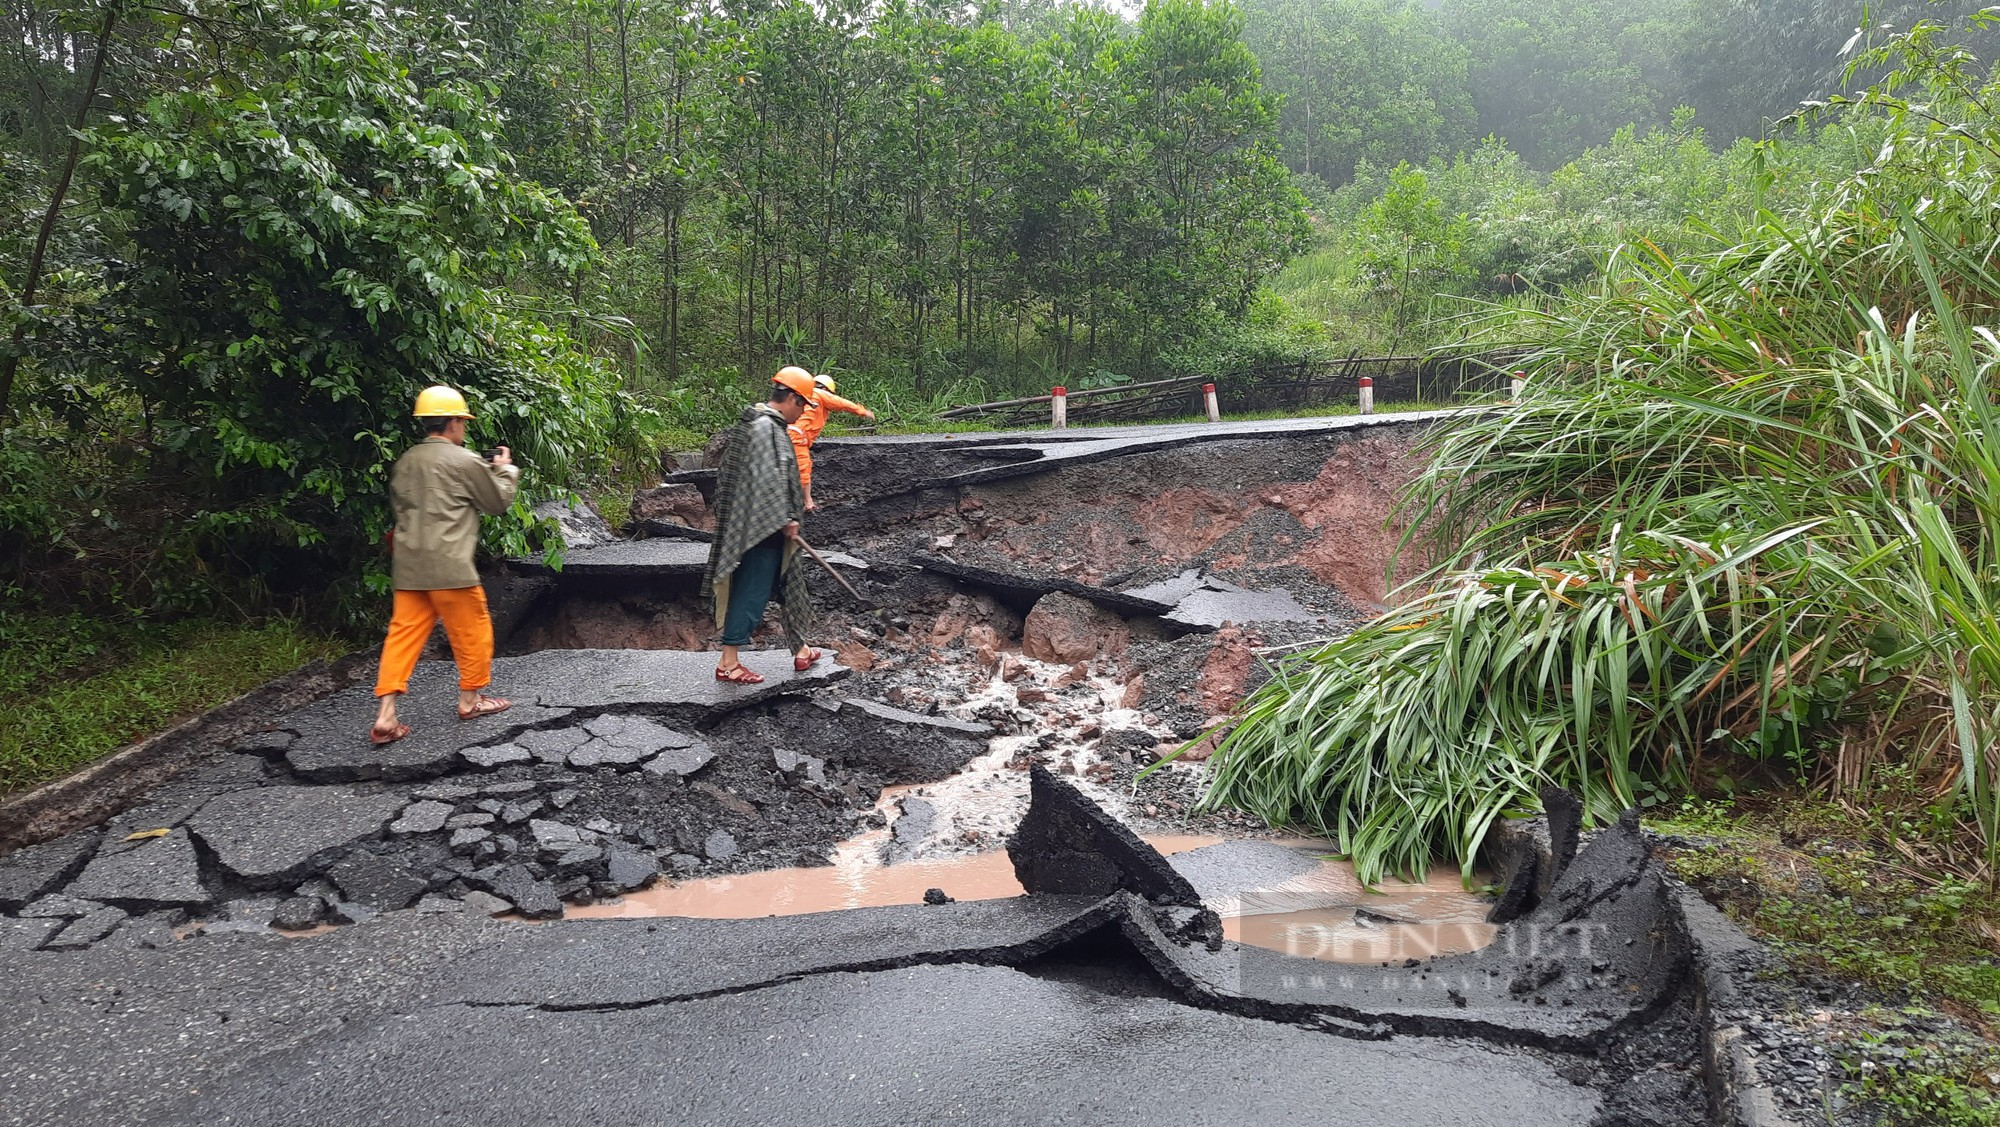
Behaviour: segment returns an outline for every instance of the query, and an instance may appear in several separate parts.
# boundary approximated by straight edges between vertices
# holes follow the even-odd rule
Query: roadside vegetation
[[[698,449],[781,363],[833,372],[893,430],[923,430],[964,403],[1289,362],[1446,347],[1523,349],[1526,402],[1440,434],[1407,505],[1435,568],[1392,615],[1283,666],[1218,752],[1215,800],[1336,836],[1368,877],[1472,859],[1486,831],[1552,780],[1577,788],[1598,820],[1627,805],[1678,818],[1690,794],[1720,801],[1712,828],[1770,864],[1739,913],[1798,957],[1976,1017],[1988,1011],[1991,896],[2000,868],[2000,450],[1992,384],[2000,92],[1988,70],[2000,28],[1976,3],[1640,0],[1158,0],[1130,17],[1074,0],[732,4],[192,0],[162,9],[106,0],[23,0],[0,14],[0,495],[0,684],[20,703],[0,726],[0,793],[58,775],[127,740],[373,633],[386,609],[384,478],[418,388],[443,381],[468,390],[478,446],[511,445],[531,488],[487,533],[490,554],[534,552],[551,535],[530,504],[574,493],[620,500],[655,474],[659,449]],[[1808,844],[1867,839],[1868,896]],[[1720,896],[1730,874],[1697,850],[1676,862]]]
[[[1992,376],[2000,364],[1991,212],[2000,164],[2000,80],[1939,27],[1919,27],[1855,58],[1852,71],[1876,76],[1867,91],[1814,108],[1796,124],[1807,144],[1765,143],[1748,155],[1760,208],[1738,222],[1690,221],[1660,237],[1616,244],[1594,279],[1535,309],[1497,303],[1466,324],[1478,339],[1525,349],[1525,401],[1434,435],[1403,512],[1434,567],[1414,578],[1398,608],[1347,637],[1288,661],[1240,709],[1215,754],[1211,801],[1333,836],[1368,881],[1450,859],[1468,872],[1495,821],[1534,809],[1533,790],[1552,781],[1580,793],[1595,824],[1635,805],[1683,840],[1672,865],[1804,969],[1871,986],[1893,1001],[1847,1037],[1849,1089],[1891,1123],[1995,1123],[2000,1069],[1992,1045],[1927,1017],[1945,1012],[1990,1035],[2000,1006],[1994,890],[2000,883],[2000,434]],[[1868,157],[1838,176],[1839,153]]]
[[[0,798],[69,773],[117,747],[160,731],[311,661],[337,657],[352,648],[345,640],[313,633],[285,619],[239,624],[194,617],[170,624],[135,623],[74,614],[15,614],[0,620],[0,694],[11,703],[0,719]]]

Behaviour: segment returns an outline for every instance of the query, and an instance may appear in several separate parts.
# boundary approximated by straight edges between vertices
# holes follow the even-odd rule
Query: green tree
[[[1349,180],[1360,160],[1390,166],[1403,160],[1420,163],[1451,155],[1471,140],[1475,114],[1468,86],[1468,51],[1445,33],[1436,16],[1411,0],[1254,0],[1246,5],[1245,41],[1259,57],[1265,86],[1284,97],[1278,134],[1289,167],[1338,185]]]
[[[590,264],[594,244],[566,202],[512,173],[481,84],[461,76],[479,64],[448,24],[417,25],[384,7],[352,0],[231,0],[212,14],[231,28],[231,67],[157,96],[89,132],[85,172],[127,236],[129,259],[89,310],[88,350],[42,363],[50,371],[86,364],[107,404],[129,395],[143,408],[142,446],[198,500],[191,523],[204,542],[264,575],[316,544],[351,552],[387,527],[383,474],[408,437],[400,420],[419,387],[443,381],[468,389],[486,439],[515,446],[539,486],[562,485],[632,419],[599,367],[500,283],[539,272],[566,277]],[[498,539],[519,551],[529,524],[522,506]]]
[[[1613,0],[1549,0],[1529,5],[1510,0],[1446,0],[1442,12],[1447,26],[1469,52],[1468,79],[1481,133],[1497,134],[1536,168],[1553,169],[1589,146],[1605,142],[1622,125],[1658,119],[1661,95],[1648,81],[1642,58],[1652,52],[1647,41],[1632,34],[1648,10]]]

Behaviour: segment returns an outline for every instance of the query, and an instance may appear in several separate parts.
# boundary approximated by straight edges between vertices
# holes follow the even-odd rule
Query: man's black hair
[[[769,401],[774,404],[785,402],[787,397],[795,398],[804,403],[804,398],[787,386],[773,382],[772,389]]]
[[[419,418],[419,421],[426,435],[441,435],[453,420],[451,416],[427,416]]]

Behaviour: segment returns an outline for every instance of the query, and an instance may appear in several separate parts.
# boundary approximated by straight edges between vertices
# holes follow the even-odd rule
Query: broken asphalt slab
[[[637,540],[614,540],[566,552],[559,564],[553,565],[542,557],[520,557],[509,560],[509,565],[516,570],[531,575],[555,575],[558,579],[647,578],[698,580],[706,569],[711,545],[700,540],[658,536]],[[867,562],[839,552],[825,551],[821,554],[832,564],[857,570],[867,570]]]
[[[464,722],[455,718],[456,672],[451,662],[421,662],[400,712],[414,731],[403,740],[377,747],[366,739],[374,700],[370,689],[354,687],[276,719],[276,724],[298,735],[281,752],[293,773],[313,782],[402,781],[432,778],[458,769],[463,757],[482,767],[530,758],[510,752],[469,751],[524,744],[523,735],[537,729],[556,730],[577,711],[594,712],[623,707],[643,707],[683,713],[697,723],[778,695],[804,691],[846,676],[849,671],[826,658],[804,673],[793,671],[791,655],[784,651],[744,652],[741,662],[767,678],[761,685],[732,685],[714,680],[715,654],[661,650],[546,650],[525,656],[493,660],[494,692],[515,700],[509,711]],[[575,746],[563,749],[566,755],[585,746],[591,737],[570,732]]]
[[[407,804],[401,794],[360,794],[338,787],[269,786],[232,792],[211,800],[188,824],[189,829],[215,856],[220,866],[253,888],[272,888],[292,884],[320,867],[315,864],[363,839],[380,836],[386,826]]]
[[[1106,896],[1118,891],[1130,892],[1158,903],[1199,908],[1202,902],[1198,891],[1157,852],[1129,829],[1038,763],[1030,769],[1030,808],[1006,846],[1019,883],[1030,893]]]
[[[741,685],[716,681],[714,674],[717,658],[714,653],[666,650],[579,650],[544,650],[521,657],[495,659],[495,680],[523,686],[544,708],[592,710],[644,706],[685,711],[704,721],[776,696],[806,691],[844,678],[851,672],[826,656],[805,672],[795,672],[791,653],[781,650],[743,651],[740,663],[765,677],[763,684]]]
[[[1018,571],[1005,571],[962,562],[941,556],[919,553],[910,560],[926,570],[990,591],[1005,604],[1024,612],[1045,595],[1058,592],[1076,596],[1117,614],[1159,616],[1173,612],[1174,604],[1079,582],[1062,576],[1029,574]]]
[[[1552,901],[1552,922],[1524,922],[1475,955],[1379,967],[1340,966],[1223,942],[1196,907],[1163,906],[1122,890],[1105,897],[1040,894],[1006,900],[745,920],[591,920],[528,926],[486,923],[470,913],[399,913],[302,943],[224,934],[139,953],[112,939],[80,951],[37,952],[0,994],[29,1020],[0,1032],[0,1092],[33,1083],[49,1118],[23,1121],[274,1122],[368,1117],[390,1124],[444,1119],[465,1077],[477,1078],[482,1119],[503,1123],[547,1120],[547,1107],[607,1107],[653,1123],[661,1106],[690,1106],[704,1119],[715,1085],[734,1086],[728,1112],[745,1122],[846,1121],[848,1088],[825,1079],[890,1062],[928,1077],[921,1091],[864,1089],[880,1122],[917,1121],[971,1088],[933,1086],[937,1075],[989,1075],[997,1045],[1048,1053],[1043,1082],[965,1105],[992,1111],[992,1123],[1069,1117],[1079,1093],[1103,1091],[1105,1046],[1132,1044],[1140,1062],[1165,1052],[1183,1080],[1192,1060],[1215,1063],[1222,1086],[1243,1083],[1241,1069],[1285,1049],[1284,1074],[1326,1075],[1327,1060],[1367,1066],[1368,1078],[1331,1070],[1342,1094],[1394,1072],[1397,1098],[1435,1112],[1437,1085],[1485,1085],[1453,1122],[1512,1124],[1589,1122],[1598,1096],[1568,1080],[1542,1091],[1553,1065],[1512,1045],[1592,1055],[1659,1006],[1686,977],[1674,962],[1675,927],[1656,868],[1608,830],[1572,866],[1591,894]],[[1059,779],[1044,776],[1014,854],[1039,851],[1115,885],[1189,903],[1166,862]],[[1095,950],[1122,966],[1149,967],[1179,999],[1040,969],[1066,952]],[[744,1059],[767,1081],[803,1046],[798,1083],[740,1085]],[[1156,1121],[1157,1091],[1094,1118]],[[1490,1092],[1527,1078],[1529,1104],[1499,1107]],[[55,925],[13,920],[5,926],[29,943],[45,942]],[[766,1053],[738,1030],[748,1013],[760,1039],[781,1028],[786,1043]],[[1210,1107],[1216,1122],[1235,1121],[1245,1106],[1241,1092]],[[422,1095],[376,1107],[388,1067],[394,1087]],[[1073,1022],[1041,993],[1052,988],[1090,1016]],[[1257,1052],[1188,1054],[1220,1036]],[[1364,1122],[1399,1121],[1396,1106],[1367,1107]],[[550,1052],[596,1054],[571,1066],[550,1067]],[[1349,1042],[1422,1036],[1390,1047]],[[907,982],[929,984],[913,999],[896,992]],[[1612,870],[1636,860],[1642,870],[1629,880]],[[1146,1040],[1156,1027],[1174,1031],[1159,1047]]]
[[[473,1108],[482,1123],[504,1125],[569,1121],[587,1107],[590,1122],[610,1126],[668,1122],[776,1125],[939,1122],[1155,1124],[1166,1100],[1174,1123],[1306,1122],[1355,1125],[1405,1122],[1414,1107],[1428,1119],[1465,1126],[1587,1124],[1598,1108],[1597,1094],[1563,1079],[1551,1064],[1461,1043],[1407,1048],[1339,1042],[1299,1028],[1207,1012],[1158,997],[1111,997],[1083,984],[998,967],[928,966],[867,973],[820,974],[741,993],[633,1009],[554,1012],[529,1008],[439,1007],[352,1025],[331,1037],[272,1055],[192,1096],[157,1123],[286,1124],[321,1121],[403,1124],[457,1120]]]
[[[470,958],[436,986],[436,1000],[484,1005],[522,1005],[561,1009],[627,1008],[725,993],[807,974],[951,962],[1020,963],[1069,942],[1114,919],[1110,908],[1097,898],[1055,896],[862,909],[802,915],[726,920],[676,918],[562,921],[523,931]]]

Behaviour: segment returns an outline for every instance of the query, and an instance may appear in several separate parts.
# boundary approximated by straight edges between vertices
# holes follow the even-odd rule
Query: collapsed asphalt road
[[[585,526],[561,573],[528,562],[489,583],[507,647],[495,676],[516,709],[462,725],[450,717],[450,666],[425,662],[406,713],[418,734],[380,749],[360,737],[371,707],[363,686],[272,706],[185,754],[186,767],[124,809],[41,810],[35,824],[79,826],[0,859],[0,1123],[598,1122],[1242,1122],[1291,1117],[1347,1123],[1736,1124],[1757,1096],[1727,1014],[1728,983],[1756,953],[1710,910],[1666,881],[1629,823],[1577,846],[1573,819],[1511,837],[1494,855],[1508,886],[1491,944],[1468,953],[1347,966],[1226,941],[1218,917],[1298,876],[1298,857],[1240,842],[1163,859],[1129,831],[1248,833],[1230,814],[1194,814],[1202,749],[1139,782],[1134,772],[1224,712],[1255,678],[1260,645],[1323,636],[1364,615],[1395,537],[1379,528],[1415,423],[1236,425],[1190,446],[1141,430],[1078,442],[888,440],[830,446],[828,534],[867,604],[818,587],[839,657],[796,677],[779,651],[745,656],[771,680],[754,690],[713,683],[705,611],[691,599],[704,522],[696,475],[635,499],[636,542]],[[1008,849],[1024,896],[734,920],[559,918],[660,883],[825,863],[836,846],[866,841],[880,864]]]
[[[1154,1122],[1240,1123],[1289,1116],[1352,1124],[1406,1121],[1413,1110],[1459,1124],[1695,1123],[1700,1080],[1685,1062],[1654,1059],[1691,1036],[1682,981],[1692,941],[1630,826],[1599,836],[1553,884],[1550,895],[1485,951],[1419,965],[1346,968],[1225,943],[1190,882],[1071,787],[1037,771],[1034,804],[1011,848],[1027,897],[747,920],[562,921],[532,927],[458,911],[396,912],[302,942],[236,931],[168,944],[103,942],[82,950],[29,950],[52,922],[24,917],[0,925],[10,973],[0,996],[15,1019],[0,1036],[0,1085],[10,1123],[551,1122],[659,1123]]]

